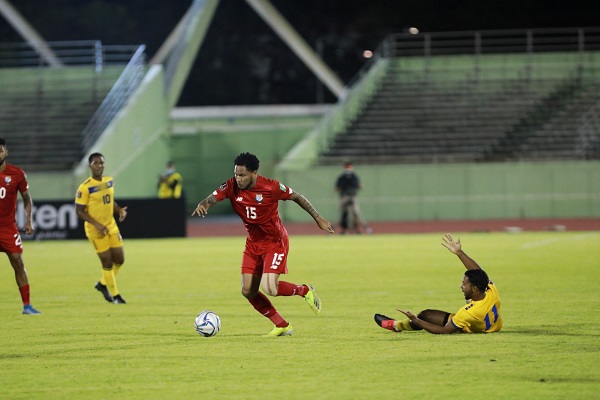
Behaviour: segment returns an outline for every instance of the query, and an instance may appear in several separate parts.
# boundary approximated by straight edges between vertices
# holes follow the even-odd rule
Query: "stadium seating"
[[[533,130],[515,151],[516,158],[539,159],[600,159],[599,135],[600,125],[597,120],[600,108],[600,83],[591,83],[584,86],[572,96],[570,100],[537,129]],[[585,116],[591,114],[596,116],[595,136],[588,140],[585,128],[586,121]]]
[[[445,68],[413,70],[404,68],[399,58],[393,61],[376,93],[357,115],[348,127],[334,138],[328,149],[320,156],[319,164],[338,164],[347,159],[360,163],[466,162],[548,159],[581,159],[583,152],[577,150],[577,127],[580,115],[600,101],[599,85],[574,66],[567,66],[552,72],[531,70],[530,66],[517,64],[499,73],[491,69],[477,76],[468,70],[463,71],[449,70]]]
[[[10,76],[10,79],[0,79],[0,89],[3,94],[0,98],[0,133],[8,142],[11,162],[28,171],[41,170],[59,171],[71,169],[83,157],[81,132],[118,77],[122,68],[105,70],[101,75],[93,76],[93,69],[89,67],[84,70],[77,67],[71,67],[66,71],[47,69],[21,69],[18,74],[10,74],[10,71],[0,70],[1,76]]]

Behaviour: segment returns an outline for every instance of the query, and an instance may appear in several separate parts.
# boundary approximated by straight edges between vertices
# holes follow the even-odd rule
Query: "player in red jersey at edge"
[[[242,293],[257,311],[272,321],[276,327],[266,336],[287,336],[292,334],[293,328],[278,312],[267,297],[258,290],[262,287],[263,292],[271,296],[303,296],[311,309],[317,314],[321,312],[321,302],[312,285],[296,284],[279,280],[281,274],[287,274],[287,258],[289,247],[288,233],[283,225],[278,212],[278,201],[292,200],[312,216],[320,229],[330,233],[334,233],[330,222],[322,217],[305,197],[277,181],[258,175],[259,159],[251,153],[242,153],[234,159],[234,176],[199,203],[192,215],[205,216],[212,205],[228,198],[233,206],[234,211],[242,220],[248,233],[241,266],[242,282]]]
[[[31,306],[30,299],[30,287],[26,270],[22,258],[23,246],[16,220],[17,192],[21,194],[26,215],[26,223],[23,230],[28,234],[32,234],[34,230],[32,219],[32,211],[33,205],[31,197],[28,191],[29,187],[25,172],[21,169],[5,162],[8,152],[5,139],[0,137],[0,251],[6,253],[8,258],[15,273],[15,277],[20,293],[23,304],[22,314],[31,315],[42,313]]]

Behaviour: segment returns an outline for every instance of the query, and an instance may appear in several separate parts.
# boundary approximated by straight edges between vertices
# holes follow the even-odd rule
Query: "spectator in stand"
[[[176,171],[175,163],[172,161],[168,161],[166,165],[166,169],[163,174],[159,176],[158,185],[158,198],[162,199],[166,199],[173,198],[178,199],[182,197],[182,178],[181,174]]]

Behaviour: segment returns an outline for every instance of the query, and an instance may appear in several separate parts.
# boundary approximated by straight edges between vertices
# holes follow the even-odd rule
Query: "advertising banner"
[[[134,238],[186,237],[186,220],[185,201],[181,199],[117,199],[117,203],[121,206],[127,206],[127,218],[122,222],[118,222],[118,216],[116,216],[120,231],[124,239]],[[34,205],[32,217],[36,232],[32,235],[28,235],[21,231],[22,240],[52,240],[85,239],[84,222],[77,217],[74,200],[54,201],[34,200]],[[17,204],[16,220],[18,227],[22,229],[25,224],[26,216],[22,201]]]

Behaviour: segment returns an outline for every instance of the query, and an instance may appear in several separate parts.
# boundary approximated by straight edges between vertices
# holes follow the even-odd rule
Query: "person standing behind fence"
[[[163,174],[159,176],[158,185],[158,199],[166,199],[173,198],[177,199],[181,198],[182,194],[182,178],[181,174],[176,171],[175,165],[173,161],[168,161],[166,165],[166,169]]]
[[[24,230],[28,235],[33,234],[34,230],[32,219],[32,211],[33,205],[25,172],[21,169],[5,162],[8,152],[5,139],[0,138],[0,252],[6,253],[13,269],[23,304],[22,314],[29,315],[41,314],[42,313],[31,306],[30,299],[30,287],[26,270],[22,258],[23,246],[16,220],[17,192],[21,194],[26,215],[26,222]]]
[[[358,192],[361,188],[360,180],[357,174],[354,172],[352,163],[348,161],[344,163],[344,172],[337,177],[335,188],[339,195],[340,221],[339,219],[340,233],[342,234],[346,233],[346,230],[353,230],[357,233],[372,233],[371,229],[361,215],[357,196]]]

